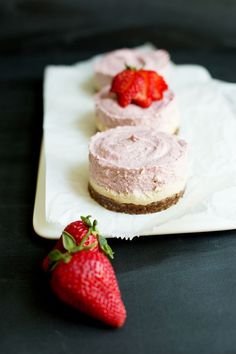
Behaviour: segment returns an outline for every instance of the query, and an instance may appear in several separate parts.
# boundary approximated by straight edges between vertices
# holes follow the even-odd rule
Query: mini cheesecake
[[[156,50],[150,49],[146,50],[134,49],[121,49],[109,53],[105,55],[100,59],[95,62],[95,79],[97,88],[100,89],[105,86],[111,84],[113,77],[120,72],[125,69],[126,65],[139,69],[143,67],[146,70],[150,70],[157,71],[161,75],[168,78],[170,69],[170,58],[168,52],[164,50]]]
[[[132,214],[141,214],[157,212],[168,208],[177,202],[184,193],[187,177],[187,144],[184,140],[172,135],[157,131],[152,127],[119,127],[94,135],[91,139],[89,147],[89,190],[91,197],[104,207],[110,210]]]
[[[138,126],[142,125],[151,127],[154,129],[168,133],[173,134],[177,133],[179,128],[180,120],[178,106],[176,97],[172,91],[168,90],[163,93],[163,98],[158,101],[153,101],[151,105],[146,109],[135,104],[130,104],[126,107],[121,107],[118,102],[115,94],[110,93],[110,87],[106,87],[96,94],[95,99],[96,123],[97,128],[99,131],[103,131],[120,126]]]

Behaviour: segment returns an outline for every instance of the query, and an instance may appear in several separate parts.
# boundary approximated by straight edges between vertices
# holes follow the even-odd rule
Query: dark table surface
[[[43,69],[48,64],[68,64],[87,58],[101,51],[125,45],[139,44],[148,39],[170,50],[173,60],[177,63],[198,63],[206,66],[214,77],[236,82],[235,49],[218,46],[198,46],[199,41],[194,38],[196,46],[190,44],[186,37],[177,46],[167,38],[161,38],[161,45],[157,34],[150,36],[149,28],[145,31],[133,31],[129,30],[106,35],[101,35],[85,40],[60,43],[41,40],[37,44],[42,49],[38,50],[31,45],[31,50],[8,50],[0,56],[0,155],[1,159],[0,176],[0,235],[1,254],[0,259],[0,350],[2,354],[16,353],[20,354],[59,353],[99,353],[103,354],[128,353],[145,354],[160,353],[166,354],[185,353],[227,354],[236,353],[236,232],[232,231],[172,236],[136,238],[132,241],[112,240],[111,244],[116,254],[114,265],[128,313],[127,323],[121,330],[112,330],[61,304],[51,293],[46,279],[40,269],[40,261],[52,246],[52,242],[40,238],[32,231],[32,217],[39,152],[42,134],[42,87]]]

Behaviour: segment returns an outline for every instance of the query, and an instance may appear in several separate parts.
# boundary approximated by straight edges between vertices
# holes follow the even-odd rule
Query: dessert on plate
[[[96,126],[99,131],[103,131],[120,126],[137,126],[142,125],[149,126],[155,129],[172,134],[177,133],[179,126],[179,113],[178,106],[175,94],[169,89],[163,77],[153,71],[145,70],[137,70],[128,67],[120,73],[116,75],[112,82],[112,86],[106,86],[99,92],[95,96]]]
[[[150,127],[139,126],[137,127],[129,127],[119,127],[95,134],[91,139],[89,149],[89,190],[90,194],[99,204],[108,209],[114,211],[132,214],[140,214],[151,213],[164,210],[177,203],[184,193],[187,177],[187,143],[182,139],[176,136],[160,132]]]
[[[113,77],[118,73],[124,69],[125,65],[133,66],[139,69],[143,67],[144,69],[158,71],[162,76],[168,77],[170,68],[170,57],[168,52],[164,50],[158,49],[149,49],[145,50],[137,49],[131,49],[126,48],[122,49],[116,50],[106,54],[100,59],[95,62],[95,78],[97,86],[100,89],[105,86],[111,84]]]

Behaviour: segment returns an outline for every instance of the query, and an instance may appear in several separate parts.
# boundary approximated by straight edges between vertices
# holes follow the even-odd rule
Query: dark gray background
[[[190,47],[212,47],[223,46],[229,48],[236,48],[236,0],[176,0],[172,1],[160,0],[89,0],[85,1],[79,0],[0,0],[1,27],[0,36],[0,42],[2,49],[12,50],[17,49],[26,50],[39,49],[39,45],[50,50],[51,43],[55,46],[56,42],[71,47],[83,40],[83,46],[87,40],[93,40],[88,43],[96,48],[105,36],[110,38],[111,45],[113,41],[113,33],[119,38],[119,42],[125,45],[127,40],[123,33],[126,29],[134,34],[134,41],[137,36],[148,36],[144,29],[149,29],[148,37],[158,39],[176,45],[182,45]],[[94,41],[95,36],[98,41]]]
[[[132,46],[148,41],[169,50],[174,61],[178,63],[198,63],[206,66],[214,77],[236,82],[236,76],[236,20],[236,1],[133,1],[70,1],[0,0],[0,247],[0,352],[4,354],[101,353],[171,354],[180,353],[231,354],[236,353],[236,235],[235,231],[202,234],[139,238],[130,241],[112,240],[111,244],[116,254],[114,264],[129,316],[125,327],[118,331],[112,330],[59,303],[49,290],[47,280],[40,270],[40,263],[44,255],[52,247],[52,242],[40,239],[32,230],[32,216],[38,161],[42,132],[42,81],[44,67],[49,64],[70,64],[102,51],[123,46]]]

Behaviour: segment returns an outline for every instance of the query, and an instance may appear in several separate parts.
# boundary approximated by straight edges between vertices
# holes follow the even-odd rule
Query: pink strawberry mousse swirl
[[[105,132],[99,133],[92,137],[90,144],[90,152],[89,156],[90,164],[90,179],[100,186],[118,193],[131,193],[136,192],[144,193],[148,191],[155,191],[171,184],[186,181],[187,169],[187,144],[184,140],[174,136],[148,128],[142,127],[119,127]]]
[[[96,123],[98,130],[102,131],[120,126],[132,126],[145,125],[150,126],[161,131],[166,132],[171,134],[175,133],[179,126],[179,121],[180,121],[177,101],[174,93],[170,90],[165,91],[162,100],[153,102],[147,109],[134,104],[130,104],[124,108],[119,105],[115,94],[110,93],[109,87],[105,87],[95,96],[96,110]]]
[[[104,55],[102,59],[98,60],[95,64],[95,73],[96,79],[100,88],[106,86],[104,85],[110,84],[113,77],[120,72],[125,69],[125,65],[133,66],[140,70],[143,66],[145,70],[152,70],[156,71],[162,75],[166,76],[168,74],[168,70],[170,59],[168,52],[164,50],[158,50],[148,49],[150,50],[130,49],[125,48],[123,49],[117,50]]]

